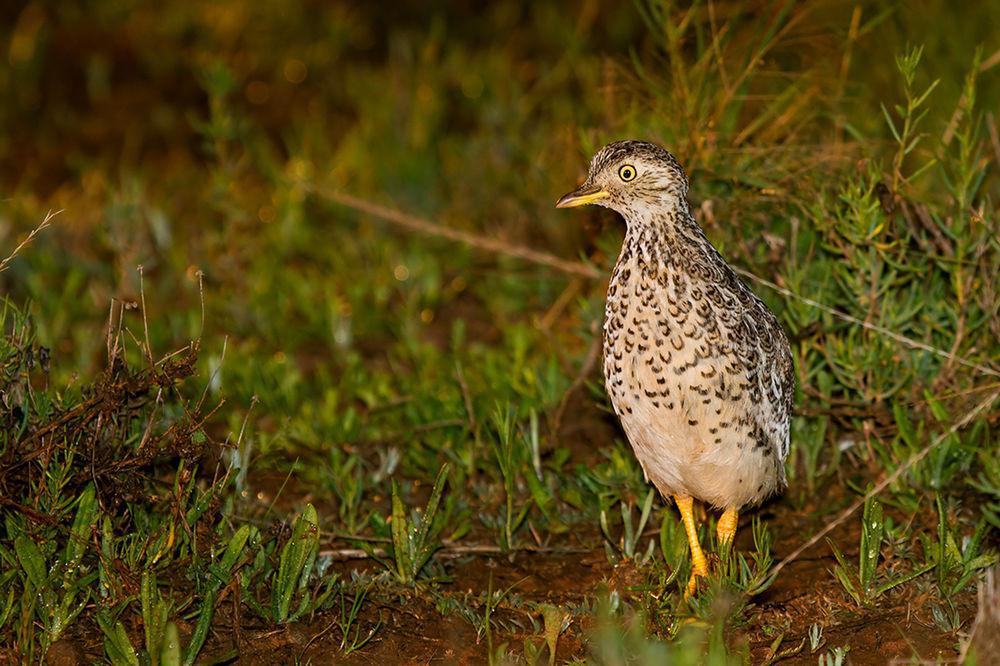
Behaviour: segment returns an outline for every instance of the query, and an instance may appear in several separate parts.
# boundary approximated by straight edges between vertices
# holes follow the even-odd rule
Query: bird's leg
[[[731,507],[726,509],[717,522],[717,536],[720,549],[726,549],[732,545],[737,530],[739,513],[737,509]]]
[[[685,495],[674,495],[675,501],[681,514],[691,551],[692,565],[692,574],[688,584],[685,597],[689,596],[695,591],[698,577],[704,577],[708,575],[707,561],[700,545],[697,529],[693,513],[693,497]]]

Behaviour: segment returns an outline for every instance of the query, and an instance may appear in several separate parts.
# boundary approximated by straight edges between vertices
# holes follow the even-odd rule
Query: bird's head
[[[556,204],[557,209],[590,204],[597,204],[617,211],[628,221],[645,217],[645,212],[668,207],[678,208],[686,204],[688,182],[684,171],[672,154],[660,146],[643,141],[629,140],[609,144],[600,150],[592,159],[586,180],[579,188],[560,198]]]

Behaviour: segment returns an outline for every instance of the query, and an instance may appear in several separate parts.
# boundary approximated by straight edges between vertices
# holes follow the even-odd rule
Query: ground
[[[996,564],[1000,537],[1000,458],[997,453],[1000,310],[1000,140],[993,111],[1000,101],[997,9],[987,2],[956,14],[941,2],[914,8],[832,2],[583,3],[401,4],[391,15],[376,6],[225,0],[210,5],[93,3],[89,9],[25,2],[0,9],[0,238],[3,338],[0,348],[0,663],[665,663],[882,663],[965,659],[984,573]],[[553,202],[578,184],[596,147],[626,136],[656,141],[674,151],[691,178],[691,205],[710,239],[779,317],[792,342],[797,384],[787,491],[744,515],[733,553],[717,553],[712,512],[700,516],[714,574],[690,601],[682,594],[690,565],[676,510],[648,487],[604,395],[598,362],[605,282],[622,240],[621,220],[601,209],[567,216]],[[833,522],[836,527],[772,576],[777,564]]]

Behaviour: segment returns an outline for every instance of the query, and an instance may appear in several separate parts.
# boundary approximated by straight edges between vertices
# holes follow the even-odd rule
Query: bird
[[[719,547],[731,548],[742,509],[756,505],[787,486],[784,464],[788,454],[795,382],[794,367],[788,338],[772,311],[749,288],[715,248],[693,216],[688,199],[689,181],[679,161],[663,147],[642,140],[612,142],[594,154],[584,184],[557,200],[557,209],[595,204],[620,213],[626,228],[622,247],[609,279],[603,327],[603,365],[606,393],[648,481],[677,505],[690,547],[692,571],[684,596],[696,593],[699,579],[708,575],[708,562],[699,541],[693,501],[702,501],[723,512],[716,523]]]

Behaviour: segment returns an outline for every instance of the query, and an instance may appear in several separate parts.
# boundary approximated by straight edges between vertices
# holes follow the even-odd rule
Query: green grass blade
[[[120,621],[112,623],[114,619],[105,611],[100,611],[95,615],[98,625],[105,637],[104,644],[105,651],[113,666],[139,666],[140,662],[135,650],[130,641],[123,625]]]
[[[35,590],[40,590],[44,587],[46,579],[46,565],[44,557],[35,542],[29,537],[22,534],[15,538],[14,547],[17,558],[26,575],[29,585]]]
[[[174,622],[168,622],[165,627],[162,648],[159,657],[160,666],[181,666],[181,658],[182,652],[180,638],[177,626]]]
[[[207,593],[202,601],[199,616],[184,656],[184,662],[185,666],[193,666],[200,651],[208,635],[214,613],[214,608],[218,593],[216,589],[212,589]]]
[[[319,533],[317,512],[311,504],[308,504],[302,514],[296,519],[291,536],[282,549],[277,577],[273,593],[273,609],[275,622],[282,625],[288,618],[292,600],[296,591],[302,589],[309,576],[311,564],[315,557],[318,546]]]
[[[873,497],[865,505],[863,515],[863,522],[860,542],[859,565],[859,578],[862,588],[866,593],[873,592],[884,526],[882,505]]]
[[[392,480],[392,507],[391,530],[393,545],[393,553],[398,577],[401,582],[408,583],[413,581],[412,568],[412,562],[410,552],[411,543],[409,533],[409,527],[404,505],[399,495],[397,482]]]
[[[428,546],[427,542],[429,533],[432,528],[439,506],[446,482],[449,468],[448,463],[445,463],[440,469],[435,481],[429,500],[421,520],[416,539],[417,547],[422,557]]]
[[[89,483],[80,495],[75,516],[65,548],[62,560],[69,568],[74,568],[82,558],[90,542],[91,531],[97,517],[97,505],[93,483]]]

